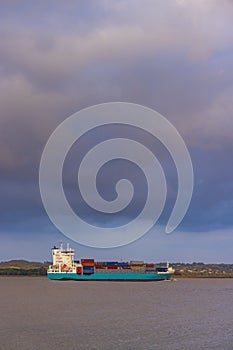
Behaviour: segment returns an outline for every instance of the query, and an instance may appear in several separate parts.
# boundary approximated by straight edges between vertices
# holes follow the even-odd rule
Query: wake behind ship
[[[58,280],[69,280],[92,281],[153,281],[170,280],[174,274],[174,270],[170,267],[168,263],[164,266],[157,266],[153,263],[144,263],[144,261],[116,262],[118,261],[99,262],[95,262],[94,259],[82,259],[79,261],[74,261],[74,250],[67,245],[67,249],[63,249],[62,242],[59,249],[55,245],[52,250],[53,265],[50,265],[47,271],[47,275],[49,279]]]

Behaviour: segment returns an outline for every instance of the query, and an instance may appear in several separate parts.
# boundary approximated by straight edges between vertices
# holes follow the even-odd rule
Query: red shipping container
[[[107,269],[118,269],[118,266],[117,265],[109,266],[108,264]]]
[[[82,262],[82,265],[85,266],[94,266],[95,264],[91,262]]]
[[[81,263],[83,264],[84,263],[90,263],[94,264],[94,259],[81,259]],[[90,266],[91,266],[91,265],[90,264]]]

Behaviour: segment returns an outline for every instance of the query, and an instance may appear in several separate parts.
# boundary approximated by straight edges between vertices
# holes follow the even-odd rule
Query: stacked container
[[[83,268],[83,274],[93,274],[94,272],[94,268],[95,264],[94,263],[94,259],[81,259],[81,263]]]
[[[94,259],[81,259],[81,264],[84,266],[94,266]]]
[[[85,275],[90,274],[94,274],[94,266],[83,266],[83,274],[87,274]]]
[[[120,262],[119,265],[122,269],[130,269],[130,266],[128,262]]]
[[[118,262],[114,261],[112,262],[106,262],[107,269],[118,269]]]
[[[106,266],[101,263],[103,262],[96,262],[95,264],[95,268],[98,269],[106,269]]]
[[[146,266],[146,271],[155,271],[156,269],[155,264],[151,263],[147,263]]]
[[[107,265],[107,269],[118,269],[118,266],[116,265]]]
[[[130,266],[131,270],[140,271],[145,271],[145,266],[144,261],[130,261]]]

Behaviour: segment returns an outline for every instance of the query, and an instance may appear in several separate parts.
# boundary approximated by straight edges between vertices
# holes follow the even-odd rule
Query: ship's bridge
[[[69,248],[69,246],[67,243],[67,248],[63,250],[63,246],[61,242],[60,248],[55,248],[57,247],[52,248],[53,266],[58,266],[65,265],[68,267],[72,267],[74,263],[74,249]]]

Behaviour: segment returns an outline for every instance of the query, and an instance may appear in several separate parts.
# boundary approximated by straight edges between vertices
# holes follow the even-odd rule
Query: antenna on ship
[[[63,241],[60,241],[60,249],[63,250]]]

